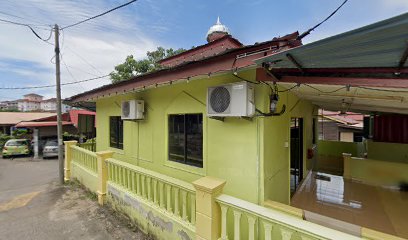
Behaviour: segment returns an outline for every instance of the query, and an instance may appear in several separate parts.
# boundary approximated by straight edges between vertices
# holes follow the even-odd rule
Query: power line
[[[69,50],[84,62],[87,64],[97,72],[100,74],[101,74],[103,73],[99,70],[93,65],[91,63],[81,56],[71,48],[69,46],[65,46],[65,48]]]
[[[347,89],[347,86],[341,87],[332,91],[324,91],[317,88],[311,85],[305,83],[302,85],[304,85],[317,91],[321,93],[328,94],[337,92],[344,89]]]
[[[61,52],[65,46],[66,48],[66,49],[70,51],[79,58],[85,63],[95,70],[98,74],[104,74],[99,70],[93,65],[83,57],[80,55],[78,53],[68,46],[66,46],[64,45],[65,41],[65,32],[61,29],[60,28],[62,35],[61,33],[62,37]],[[84,72],[89,74],[95,76],[97,76],[98,75],[87,73],[89,72]]]
[[[23,23],[12,21],[5,19],[0,19],[0,23],[1,22],[7,23],[15,25],[28,27],[36,37],[45,42],[52,45],[52,43],[48,42],[51,38],[53,29],[51,28],[49,37],[47,38],[46,39],[41,37],[33,28],[30,24]],[[48,30],[50,29],[45,29]]]
[[[36,86],[26,87],[0,87],[0,90],[18,90],[33,89],[37,89],[54,87],[57,85],[55,84],[51,85]],[[100,76],[92,78],[76,81],[71,82],[61,83],[61,85],[71,85],[80,83],[85,82],[91,81],[107,77],[110,75],[108,74],[106,75]]]
[[[347,0],[345,0],[340,6],[327,17],[322,21],[313,27],[303,33],[297,37],[297,40],[301,40],[303,38],[308,35],[318,27],[329,19],[344,5],[349,1]]]
[[[299,86],[300,85],[296,84],[295,85],[287,89],[283,90],[279,90],[278,92],[285,92],[290,91],[295,88]]]
[[[61,60],[65,67],[67,71],[71,77],[74,81],[78,81],[77,80],[73,75],[69,69],[65,61],[64,62],[64,57],[63,59],[62,54],[60,54],[61,56]],[[80,84],[82,83],[78,83],[81,88],[85,91],[85,88]]]
[[[18,22],[5,19],[0,19],[0,21],[5,23],[17,25],[21,26],[25,26],[31,28],[36,28],[44,30],[48,30],[48,28],[40,27],[36,27],[35,25],[31,24]]]
[[[67,28],[73,27],[83,23],[91,20],[102,16],[106,14],[121,8],[126,6],[132,3],[137,1],[138,0],[133,0],[126,3],[111,9],[102,13],[86,19],[78,22],[61,28],[61,30],[63,30]]]
[[[31,21],[38,23],[39,24],[29,24],[32,26],[46,26],[50,27],[52,25],[48,24],[45,24],[35,20],[30,19],[32,20],[23,17],[12,14],[2,11],[0,11],[0,14],[16,18],[24,20]]]
[[[93,73],[91,73],[80,68],[69,65],[66,64],[67,67],[71,69],[74,69],[81,72],[92,76],[96,77],[99,76]]]

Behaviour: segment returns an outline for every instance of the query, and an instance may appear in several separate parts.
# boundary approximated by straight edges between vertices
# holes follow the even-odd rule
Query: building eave
[[[228,50],[218,55],[209,57],[194,61],[188,62],[169,68],[159,70],[134,77],[128,80],[102,86],[66,99],[64,101],[72,105],[80,102],[95,101],[96,98],[132,92],[165,83],[171,84],[173,81],[184,80],[202,75],[231,72],[234,70],[238,70],[252,66],[253,68],[257,67],[253,61],[261,56],[275,54],[278,49],[279,52],[282,46],[291,47],[302,44],[299,41],[295,40],[298,33],[296,32],[285,36],[268,41],[235,49]],[[237,56],[243,56],[238,59]],[[284,41],[284,45],[280,44]]]
[[[225,40],[228,40],[232,42],[238,46],[238,47],[242,47],[243,45],[240,41],[234,38],[230,35],[227,35],[210,43],[204,44],[191,49],[190,49],[178,54],[165,58],[157,62],[160,63],[160,64],[166,61],[181,57],[182,56],[187,55],[192,52],[194,52],[209,46]]]

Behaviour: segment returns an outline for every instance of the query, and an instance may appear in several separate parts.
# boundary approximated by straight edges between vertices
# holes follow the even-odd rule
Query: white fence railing
[[[245,239],[253,240],[258,239],[272,240],[273,239],[284,240],[299,239],[303,240],[326,239],[333,239],[352,240],[361,238],[306,221],[282,212],[257,205],[228,195],[223,194],[215,198],[221,208],[221,240],[234,239],[234,240]]]

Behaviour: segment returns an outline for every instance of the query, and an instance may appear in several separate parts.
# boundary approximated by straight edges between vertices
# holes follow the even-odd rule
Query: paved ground
[[[57,184],[57,171],[58,165],[57,160],[34,160],[26,158],[18,158],[13,160],[0,158],[0,240],[29,239],[36,240],[55,239],[147,239],[147,237],[130,224],[126,218],[118,215],[108,208],[102,208],[97,205],[95,196],[85,191],[76,184],[61,186]]]

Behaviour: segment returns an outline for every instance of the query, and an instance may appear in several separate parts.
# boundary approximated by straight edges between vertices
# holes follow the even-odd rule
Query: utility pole
[[[55,34],[55,48],[56,70],[56,86],[57,108],[57,129],[58,147],[58,151],[59,173],[59,183],[62,184],[64,183],[64,162],[63,151],[64,151],[63,147],[62,130],[62,125],[61,100],[61,96],[60,73],[60,58],[59,35],[59,27],[56,23],[54,28]]]

